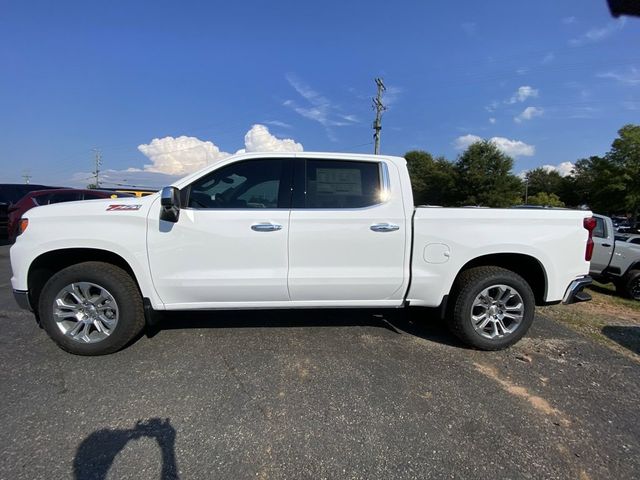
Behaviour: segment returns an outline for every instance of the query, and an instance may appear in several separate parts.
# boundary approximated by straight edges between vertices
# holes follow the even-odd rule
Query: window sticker
[[[362,195],[362,190],[361,171],[358,169],[342,169],[318,168],[316,172],[317,192],[325,194],[339,194]]]

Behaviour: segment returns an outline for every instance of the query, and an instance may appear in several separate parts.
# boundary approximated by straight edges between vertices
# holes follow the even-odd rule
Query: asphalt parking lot
[[[196,478],[201,479],[287,478],[296,479],[487,478],[640,479],[640,364],[550,320],[538,317],[528,337],[511,350],[489,353],[464,349],[435,318],[425,318],[422,312],[304,311],[228,312],[172,315],[156,330],[115,355],[91,358],[72,356],[58,349],[38,327],[30,314],[19,310],[11,295],[7,246],[0,247],[0,386],[2,397],[0,404],[0,479]]]

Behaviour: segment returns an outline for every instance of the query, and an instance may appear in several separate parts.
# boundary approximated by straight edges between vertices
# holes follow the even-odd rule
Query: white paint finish
[[[449,260],[450,256],[450,248],[448,245],[441,243],[432,243],[426,245],[424,249],[424,255],[423,255],[425,263],[438,264],[444,263]]]
[[[58,250],[74,248],[92,248],[115,253],[126,261],[134,273],[143,295],[149,298],[154,308],[159,309],[164,308],[153,287],[148,266],[146,247],[146,218],[149,206],[159,195],[155,194],[141,198],[104,199],[54,204],[30,209],[25,216],[29,219],[29,225],[26,231],[18,237],[10,252],[13,276],[12,281],[13,288],[19,290],[27,290],[27,280],[30,265],[36,258],[45,253]],[[111,204],[132,205],[141,205],[139,210],[106,211]]]
[[[397,306],[401,304],[408,286],[413,204],[409,178],[404,158],[383,156],[305,152],[301,153],[245,154],[225,159],[175,183],[180,188],[213,170],[232,162],[254,158],[321,158],[384,162],[390,167],[391,196],[383,205],[365,209],[300,211],[276,210],[182,210],[180,221],[172,226],[160,224],[158,194],[142,198],[112,199],[77,202],[34,208],[28,212],[29,227],[11,249],[12,283],[14,289],[26,290],[29,265],[42,253],[65,248],[97,248],[118,254],[130,265],[143,294],[159,309]],[[589,264],[583,259],[587,234],[581,223],[591,212],[561,210],[519,210],[420,208],[415,213],[411,288],[406,297],[415,305],[437,306],[448,293],[457,274],[465,264],[477,257],[496,253],[516,253],[530,255],[543,266],[548,281],[546,301],[560,300],[571,280],[588,273]],[[446,244],[451,252],[446,263],[426,263],[425,247],[430,244]],[[274,232],[254,232],[250,226],[261,222],[281,223],[284,229]],[[373,223],[391,223],[401,226],[396,232],[373,232],[368,229]],[[138,211],[106,211],[106,206],[115,203],[142,205]],[[438,255],[427,252],[427,260]],[[153,268],[152,283],[149,259]]]
[[[291,214],[290,239],[290,267],[288,283],[291,299],[297,301],[313,301],[342,300],[346,301],[396,299],[399,303],[405,295],[401,288],[404,283],[404,269],[406,221],[391,204],[359,210],[293,210]],[[398,225],[401,229],[391,232],[375,232],[370,229],[371,225],[386,222]]]
[[[409,232],[409,223],[404,207],[401,186],[394,163],[390,163],[389,193],[385,202],[381,194],[381,203],[369,207],[354,209],[306,209],[292,210],[289,241],[289,268],[288,285],[292,301],[313,301],[374,302],[382,300],[395,300],[399,306],[403,300],[408,279],[404,264],[408,263],[406,242]],[[391,224],[399,228],[394,231],[373,231],[371,227],[379,224]],[[380,162],[382,158],[369,156],[365,161]],[[323,159],[335,159],[333,155],[327,154]]]
[[[169,309],[174,304],[191,305],[211,305],[221,302],[229,304],[251,302],[288,301],[287,280],[287,241],[289,218],[289,210],[247,209],[243,210],[209,209],[181,209],[179,222],[174,224],[159,220],[159,200],[151,208],[148,225],[148,239],[149,261],[155,287],[159,295]],[[266,222],[282,225],[282,230],[268,232],[252,231],[252,225]]]
[[[583,228],[583,218],[591,216],[591,212],[566,210],[482,209],[418,208],[414,217],[414,249],[411,286],[408,296],[413,305],[438,306],[444,296],[449,293],[456,276],[463,266],[473,259],[486,255],[504,253],[524,254],[532,257],[540,263],[546,274],[547,280],[546,301],[561,300],[570,282],[576,278],[588,274],[589,264],[584,258],[588,230]],[[450,258],[446,264],[430,264],[425,262],[422,253],[427,244],[445,242],[451,247]]]

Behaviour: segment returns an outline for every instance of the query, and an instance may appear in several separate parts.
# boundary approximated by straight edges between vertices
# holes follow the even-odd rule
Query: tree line
[[[635,222],[640,212],[640,125],[626,125],[620,129],[609,150],[604,156],[594,156],[576,161],[571,174],[563,177],[556,171],[540,167],[529,171],[521,178],[513,174],[513,159],[488,140],[479,141],[471,145],[453,162],[443,157],[434,157],[427,152],[418,150],[407,152],[405,156],[410,174],[415,203],[419,205],[508,207],[524,204],[559,207],[588,208],[601,214],[630,214]]]

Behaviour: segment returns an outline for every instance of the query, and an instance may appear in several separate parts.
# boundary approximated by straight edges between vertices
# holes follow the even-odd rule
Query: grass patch
[[[613,286],[595,282],[588,290],[592,297],[592,301],[570,305],[558,305],[541,308],[539,312],[543,315],[563,323],[597,341],[635,360],[640,361],[640,302],[622,298],[617,295]]]

